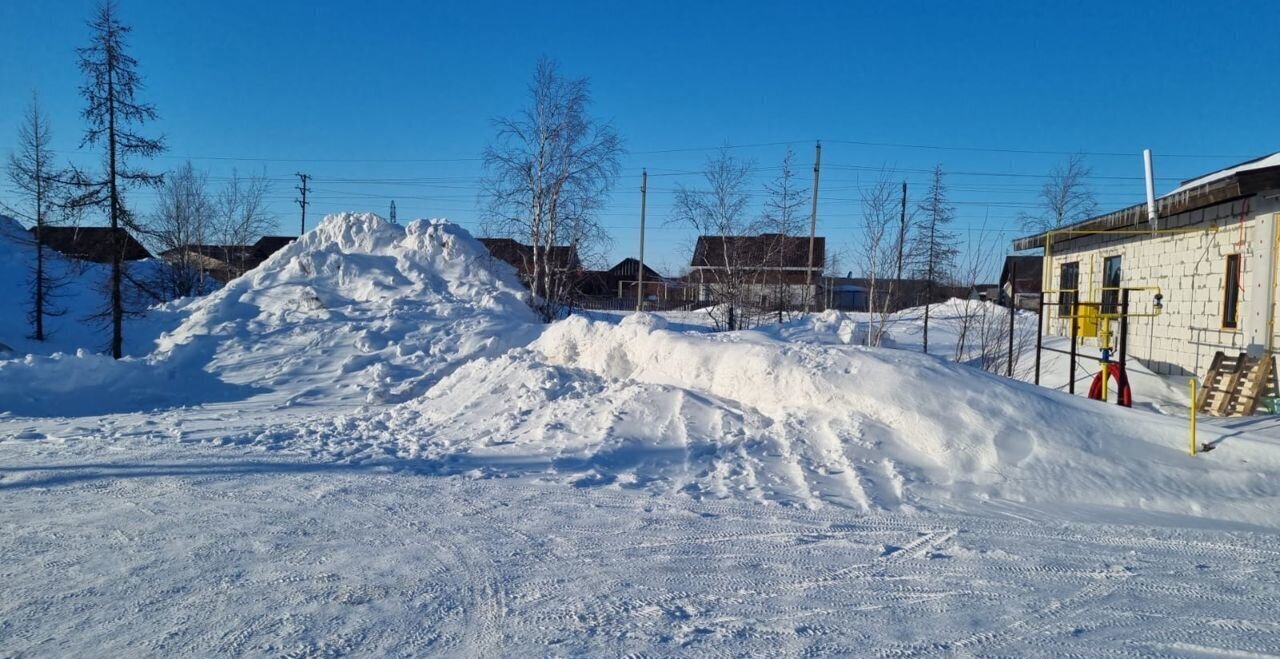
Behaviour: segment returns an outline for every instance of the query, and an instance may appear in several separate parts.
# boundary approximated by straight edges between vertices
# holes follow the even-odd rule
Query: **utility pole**
[[[393,199],[390,204],[389,221],[393,224],[397,224],[397,215],[396,204]]]
[[[311,177],[309,174],[301,173],[295,173],[300,179],[300,185],[295,188],[300,192],[300,197],[296,200],[301,209],[301,213],[300,236],[304,234],[306,225],[307,196],[310,190],[308,182]]]
[[[814,181],[812,197],[811,224],[809,238],[808,261],[805,302],[805,312],[809,313],[812,309],[812,301],[816,294],[816,283],[813,277],[815,243],[816,223],[818,204],[819,180],[821,156],[821,145],[819,140],[815,147]],[[812,296],[808,291],[809,285],[814,288]]]
[[[643,291],[644,275],[644,255],[646,208],[647,186],[647,167],[642,172],[640,225],[640,233],[638,267],[637,276],[637,289],[636,312],[643,311],[643,303],[644,295]]]

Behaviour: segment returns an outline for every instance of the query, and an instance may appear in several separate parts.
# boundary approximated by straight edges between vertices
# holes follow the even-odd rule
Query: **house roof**
[[[113,229],[106,227],[53,227],[45,226],[41,233],[41,240],[45,246],[71,257],[99,263],[110,263],[113,259],[112,247],[115,242],[119,241],[123,250],[123,260],[138,260],[152,257],[146,248],[123,228]],[[29,230],[35,235],[36,226]]]
[[[637,272],[639,263],[638,259],[631,257],[626,257],[607,271],[607,274],[614,277],[635,279]],[[646,264],[644,267],[644,278],[647,282],[662,279],[664,277]]]
[[[513,265],[522,273],[526,273],[531,270],[534,251],[533,247],[519,242],[510,238],[481,238],[479,242],[483,243],[493,257]],[[574,269],[581,267],[576,249],[570,245],[558,245],[551,247],[548,258],[543,259],[561,268]],[[539,254],[545,248],[539,247]]]
[[[1209,206],[1252,196],[1264,191],[1280,189],[1280,153],[1275,153],[1187,180],[1175,190],[1156,199],[1157,217],[1167,217]],[[1147,210],[1144,202],[1119,210],[1089,218],[1055,231],[1105,231],[1122,229],[1147,223]],[[1047,232],[1016,238],[1012,244],[1015,252],[1045,247]]]
[[[195,244],[165,250],[161,255],[166,257],[183,252],[189,252],[220,261],[227,262],[234,260],[243,261],[253,257],[253,246],[234,245]]]
[[[192,253],[227,264],[234,264],[238,267],[252,268],[297,238],[290,236],[267,236],[260,239],[252,245],[234,245],[192,244],[166,250],[160,255],[167,258],[183,252]]]
[[[264,260],[298,238],[294,236],[262,236],[252,247],[255,256],[259,261]]]
[[[1041,256],[1035,255],[1008,255],[1005,260],[1000,277],[1000,286],[1002,287],[1009,282],[1011,271],[1016,272],[1016,287],[1024,292],[1036,292],[1041,289],[1043,260]]]
[[[690,266],[712,268],[724,268],[727,261],[737,267],[757,269],[795,268],[806,269],[809,264],[809,238],[786,236],[779,234],[763,234],[755,236],[728,236],[708,235],[698,236]],[[814,237],[813,269],[819,271],[823,269],[825,261],[825,237]]]

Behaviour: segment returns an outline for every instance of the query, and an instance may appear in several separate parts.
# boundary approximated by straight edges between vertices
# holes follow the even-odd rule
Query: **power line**
[[[1050,155],[1063,156],[1080,155],[1096,157],[1123,157],[1136,159],[1141,156],[1141,151],[1127,152],[1038,150],[989,147],[971,147],[916,144],[833,139],[828,141],[834,143],[867,146],[931,150],[1003,153],[1033,155]],[[1249,158],[1254,156],[1211,154],[1170,154],[1160,153],[1158,157],[1165,158],[1225,159],[1237,158]]]

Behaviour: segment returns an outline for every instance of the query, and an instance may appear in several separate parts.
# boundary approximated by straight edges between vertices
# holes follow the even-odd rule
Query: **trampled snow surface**
[[[0,377],[30,378],[67,405],[105,395],[112,369],[139,373],[137,385],[216,393],[193,407],[52,418],[43,399],[0,398],[0,459],[0,655],[482,656],[691,655],[1265,656],[1280,653],[1274,604],[1280,597],[1280,433],[1269,418],[1203,424],[1200,439],[1217,447],[1195,458],[1186,455],[1185,420],[1083,400],[911,351],[858,347],[859,319],[834,312],[743,333],[675,332],[654,314],[596,323],[577,316],[545,327],[536,325],[510,270],[493,264],[467,232],[445,222],[417,222],[402,229],[369,215],[338,215],[219,293],[165,309],[175,320],[150,355],[74,378],[49,363],[96,364],[91,355],[0,362]],[[895,345],[910,344],[914,325],[907,319],[894,330]],[[160,389],[131,402],[152,404],[183,397]],[[59,392],[41,378],[48,370],[68,380]]]

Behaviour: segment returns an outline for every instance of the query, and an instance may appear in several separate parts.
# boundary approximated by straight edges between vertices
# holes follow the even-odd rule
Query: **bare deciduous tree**
[[[62,311],[53,305],[52,301],[59,283],[46,269],[44,229],[54,224],[64,212],[62,205],[65,201],[67,172],[54,168],[54,154],[50,146],[51,132],[47,119],[41,111],[37,96],[33,93],[31,102],[23,122],[19,125],[18,150],[10,155],[7,170],[8,176],[22,201],[20,207],[5,206],[6,210],[31,223],[35,234],[36,260],[31,276],[31,305],[28,315],[33,327],[33,339],[40,341],[46,340],[45,317],[61,315]]]
[[[717,156],[710,157],[703,173],[706,189],[694,189],[677,184],[671,220],[690,226],[705,240],[703,254],[695,254],[695,270],[714,305],[708,310],[717,329],[734,330],[743,328],[746,324],[748,286],[764,264],[755,260],[763,255],[744,248],[743,241],[736,239],[754,233],[757,227],[748,212],[749,201],[748,183],[753,167],[751,162],[734,158],[727,149],[722,149]]]
[[[154,244],[162,251],[168,252],[169,267],[163,271],[163,280],[160,284],[164,295],[173,298],[205,293],[205,280],[206,260],[210,255],[197,251],[208,246],[215,231],[214,204],[207,193],[207,176],[197,170],[188,162],[169,174],[160,189],[157,204],[150,218],[148,230]]]
[[[1023,214],[1020,219],[1027,229],[1042,232],[1060,228],[1091,217],[1097,213],[1097,202],[1092,192],[1087,186],[1087,180],[1091,173],[1082,154],[1075,154],[1070,156],[1066,162],[1055,167],[1037,195],[1037,202],[1040,207],[1039,214]]]
[[[577,252],[588,250],[606,236],[596,216],[617,178],[623,144],[611,125],[593,120],[588,113],[591,100],[588,79],[566,79],[554,61],[544,57],[538,62],[530,88],[530,105],[516,116],[494,120],[497,130],[496,140],[483,154],[485,173],[481,194],[486,210],[486,222],[492,233],[527,241],[532,247],[529,281],[536,309],[547,322],[558,317],[569,300],[577,266],[556,246],[566,246]]]
[[[985,276],[990,274],[996,253],[994,247],[998,238],[994,233],[987,232],[985,220],[983,225],[976,233],[972,233],[963,259],[956,268],[953,276],[949,283],[955,287],[972,293]],[[954,359],[958,361],[966,361],[975,334],[982,330],[982,325],[990,314],[992,308],[996,306],[994,301],[962,300],[954,319],[956,326],[956,341]]]
[[[803,209],[808,200],[808,189],[798,183],[792,166],[793,152],[789,146],[781,163],[780,173],[773,181],[765,185],[766,196],[761,228],[780,237],[769,246],[769,261],[779,266],[773,285],[773,299],[768,302],[776,313],[777,321],[782,322],[792,307],[786,276],[787,238],[798,235],[803,231],[805,215]]]
[[[902,233],[899,229],[900,209],[897,184],[890,179],[890,173],[886,171],[871,185],[860,188],[860,199],[862,212],[862,239],[858,253],[864,276],[867,280],[868,311],[873,322],[867,337],[868,345],[880,344],[890,318],[896,293],[895,287],[898,282],[894,276]]]
[[[137,132],[135,128],[157,117],[154,107],[136,99],[142,84],[136,69],[138,63],[127,51],[125,38],[132,29],[118,21],[113,1],[103,0],[90,24],[92,36],[89,46],[78,49],[79,65],[87,80],[80,90],[87,103],[82,115],[89,124],[82,143],[103,147],[103,171],[97,177],[77,170],[74,179],[81,192],[74,201],[75,206],[100,208],[106,211],[112,231],[112,256],[108,315],[111,323],[111,355],[118,360],[123,354],[123,319],[127,311],[123,284],[127,278],[123,257],[126,243],[122,230],[141,232],[143,228],[125,203],[124,192],[132,186],[154,186],[162,183],[162,176],[131,167],[128,161],[134,157],[156,156],[164,150],[163,140],[148,138]]]
[[[268,210],[266,198],[272,188],[269,180],[263,173],[243,178],[234,169],[230,178],[213,203],[216,220],[216,236],[221,245],[228,246],[250,246],[274,227],[276,217]],[[248,249],[239,249],[228,254],[228,265],[232,267],[234,276],[238,276],[248,270]]]

